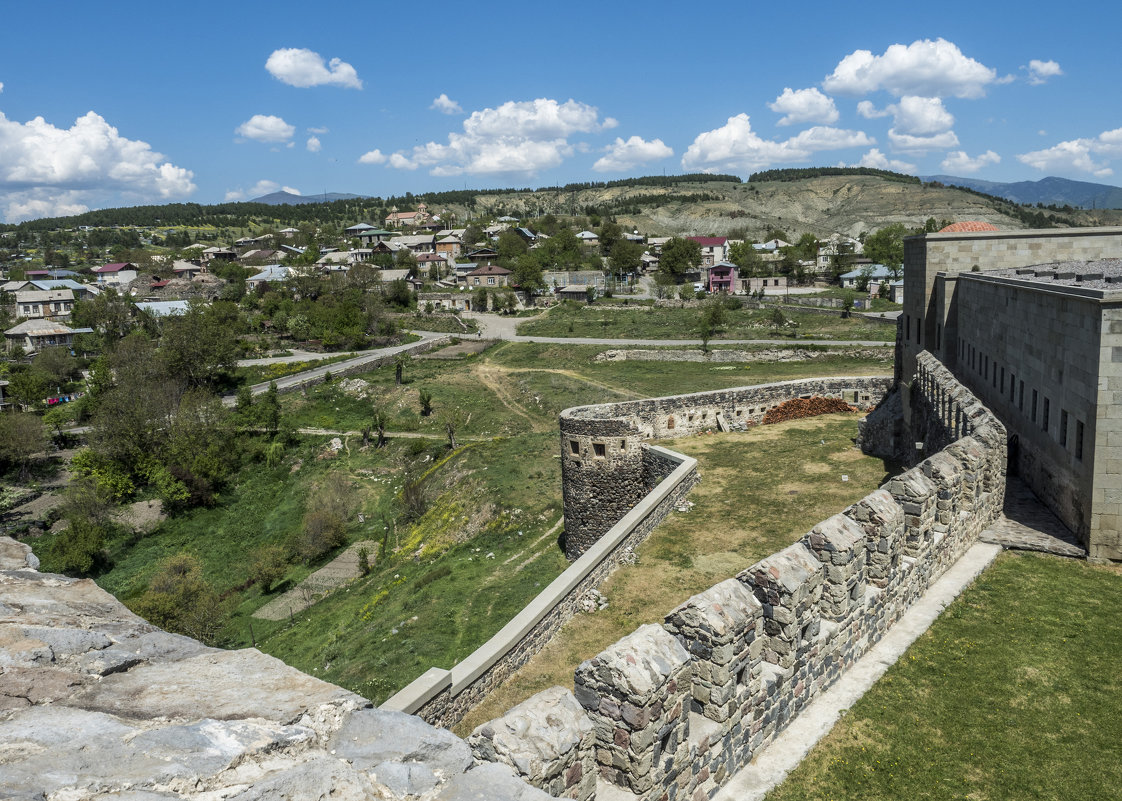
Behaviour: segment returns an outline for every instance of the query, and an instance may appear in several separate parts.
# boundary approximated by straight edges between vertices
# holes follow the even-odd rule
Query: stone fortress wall
[[[707,431],[739,430],[761,423],[767,412],[784,402],[796,398],[822,397],[840,398],[859,408],[869,410],[882,398],[892,382],[888,377],[841,377],[787,381],[722,390],[567,409],[560,416],[563,497],[565,524],[565,553],[571,560],[578,557],[594,544],[665,475],[665,468],[644,441],[695,435]]]
[[[680,799],[712,798],[725,780],[763,750],[812,698],[826,689],[891,627],[928,586],[963,554],[1003,509],[1007,434],[1001,422],[930,354],[920,353],[914,378],[911,430],[921,437],[927,458],[840,513],[818,524],[799,541],[672,609],[661,625],[646,624],[578,667],[572,693],[559,687],[545,691],[477,729],[468,740],[479,760],[503,762],[531,784],[558,796],[586,799],[601,798]],[[595,435],[585,424],[575,428],[564,421],[604,421],[603,437],[628,438],[620,420],[633,422],[632,436],[700,431],[711,426],[718,411],[727,417],[732,407],[684,400],[701,395],[569,410],[562,421],[562,450],[584,460]],[[617,463],[621,472],[635,480],[640,462],[626,445]],[[602,526],[609,512],[602,508],[594,519]],[[575,435],[580,453],[569,444]],[[869,439],[869,448],[885,445]]]
[[[619,566],[684,497],[699,479],[694,459],[645,442],[650,439],[692,435],[708,430],[742,429],[761,422],[767,411],[790,399],[815,396],[843,398],[859,408],[870,408],[887,390],[891,380],[886,377],[848,377],[790,381],[656,399],[572,408],[561,414],[563,496],[565,500],[566,554],[574,563],[484,645],[450,669],[431,668],[384,703],[382,708],[416,714],[434,725],[453,726],[492,690],[530,660],[580,608],[582,600]]]

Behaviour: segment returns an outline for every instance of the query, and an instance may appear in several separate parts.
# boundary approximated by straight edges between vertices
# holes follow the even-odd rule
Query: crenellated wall
[[[818,524],[799,541],[671,610],[661,625],[645,625],[576,669],[573,696],[553,687],[549,703],[537,696],[504,717],[480,727],[470,740],[478,760],[495,759],[494,732],[504,731],[505,762],[530,783],[567,797],[593,800],[585,776],[589,764],[595,764],[601,784],[612,784],[611,799],[710,799],[727,779],[766,747],[815,696],[825,690],[881,637],[942,573],[964,553],[1002,510],[1007,441],[1004,426],[930,354],[920,353],[913,385],[913,426],[923,434],[924,459],[844,511]],[[555,766],[538,763],[529,771],[511,753],[545,754],[547,743],[564,756]],[[690,405],[681,398],[647,406],[667,413],[699,415],[705,404]],[[586,716],[548,717],[548,707],[562,702],[569,711],[579,702]],[[593,406],[611,424],[636,418]],[[538,777],[564,775],[575,780],[546,785]]]
[[[709,430],[721,431],[738,430],[761,423],[767,411],[793,398],[826,397],[844,399],[852,405],[867,411],[881,399],[892,381],[888,376],[805,379],[619,403],[584,406],[565,410],[560,417],[563,497],[565,523],[564,546],[567,558],[575,559],[585,552],[652,488],[666,472],[657,463],[658,459],[643,443],[647,440],[691,436]]]

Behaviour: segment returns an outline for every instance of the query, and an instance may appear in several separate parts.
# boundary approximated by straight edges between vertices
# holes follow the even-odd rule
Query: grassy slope
[[[1007,553],[964,593],[852,709],[777,790],[768,796],[769,801],[816,799],[1098,799],[1117,798],[1122,777],[1117,751],[1122,732],[1122,577],[1117,570],[1043,556]]]
[[[696,331],[701,319],[700,309],[670,308],[605,309],[562,303],[544,316],[519,325],[519,334],[527,336],[670,339],[698,339]],[[889,342],[895,340],[895,327],[856,316],[844,319],[839,314],[783,311],[788,320],[797,321],[797,339],[866,340]],[[726,325],[715,339],[772,339],[795,338],[795,326],[777,328],[771,324],[772,309],[742,309],[728,311]]]

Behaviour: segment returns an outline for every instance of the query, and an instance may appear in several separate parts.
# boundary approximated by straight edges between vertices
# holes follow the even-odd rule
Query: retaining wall
[[[627,510],[594,546],[590,548],[493,637],[452,669],[432,668],[385,702],[381,708],[415,713],[431,724],[447,727],[454,725],[490,691],[523,665],[549,641],[564,623],[579,611],[582,598],[600,585],[615,568],[631,558],[633,551],[685,496],[698,480],[696,460],[656,446],[640,445],[643,455],[636,457],[635,464],[641,465],[638,480],[644,488],[632,509]]]
[[[887,377],[843,377],[798,380],[652,399],[577,407],[563,411],[560,418],[563,496],[565,523],[564,545],[566,556],[574,560],[586,551],[653,487],[649,469],[650,451],[642,447],[644,440],[691,436],[709,430],[739,430],[761,423],[766,412],[783,402],[800,397],[838,397],[861,409],[870,409],[881,399],[892,381]]]
[[[770,743],[814,696],[825,690],[899,619],[929,585],[963,554],[1002,510],[1007,441],[1004,426],[931,355],[923,352],[913,384],[914,395],[923,400],[912,409],[926,448],[938,450],[839,514],[819,523],[799,541],[685,602],[666,616],[663,625],[645,625],[577,668],[572,699],[557,687],[529,700],[505,716],[478,728],[469,740],[478,760],[495,760],[510,765],[529,783],[572,798],[595,799],[597,790],[585,776],[593,764],[604,799],[710,799],[727,779]],[[585,717],[550,715],[552,706],[572,710],[576,702],[585,710]]]

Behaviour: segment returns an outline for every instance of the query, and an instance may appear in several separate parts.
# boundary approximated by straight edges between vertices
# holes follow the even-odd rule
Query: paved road
[[[306,382],[321,378],[328,372],[339,372],[372,362],[378,359],[417,349],[436,339],[448,336],[448,334],[416,331],[422,339],[407,344],[365,351],[350,359],[311,369],[275,380],[279,391],[300,385]],[[268,390],[270,382],[264,382],[250,386],[254,395],[262,394]],[[233,406],[235,402],[235,395],[223,396],[223,402],[228,406]]]
[[[277,356],[238,360],[236,366],[241,367],[301,362],[306,361],[315,361],[332,358],[343,355],[339,353],[315,352],[293,350],[289,356]],[[361,355],[365,351],[357,351],[350,354],[356,356]]]

